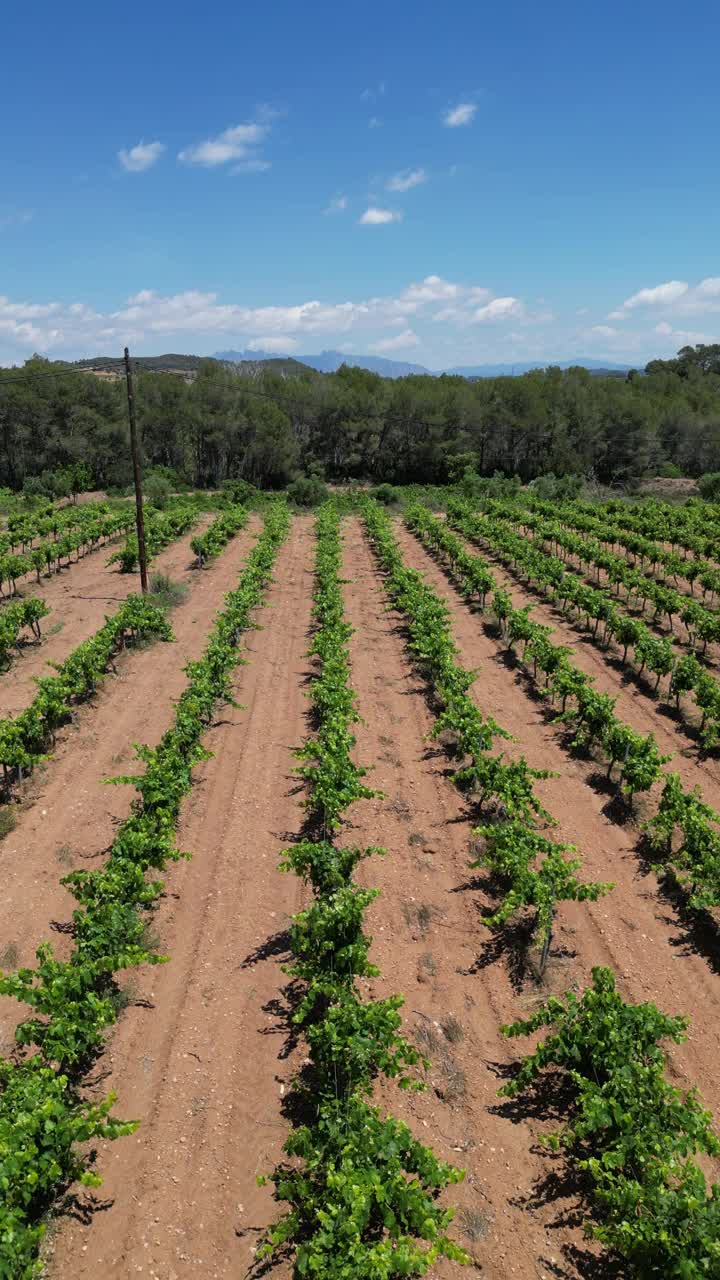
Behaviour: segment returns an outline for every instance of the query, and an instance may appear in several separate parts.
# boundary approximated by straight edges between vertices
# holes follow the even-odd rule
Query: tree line
[[[564,371],[554,367],[520,376],[469,381],[458,376],[413,376],[392,381],[360,368],[344,366],[334,374],[302,373],[291,378],[269,370],[251,378],[215,360],[202,361],[192,384],[165,373],[143,372],[137,375],[136,399],[146,465],[194,487],[214,487],[238,477],[264,488],[283,486],[299,475],[316,472],[331,480],[443,484],[469,467],[483,476],[499,472],[526,482],[546,473],[592,477],[602,484],[630,487],[647,474],[699,476],[720,469],[720,345],[684,348],[674,360],[650,362],[644,372],[631,371],[626,379],[594,376],[580,366]],[[105,381],[79,369],[33,357],[22,369],[0,370],[0,484],[15,490],[41,485],[43,476],[84,464],[95,488],[124,486],[131,480],[124,381]]]

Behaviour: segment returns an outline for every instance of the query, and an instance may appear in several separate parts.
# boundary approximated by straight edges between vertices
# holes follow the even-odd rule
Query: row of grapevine
[[[31,512],[18,513],[9,517],[6,531],[0,533],[0,556],[19,550],[24,553],[30,549],[35,541],[47,539],[50,534],[55,542],[65,533],[87,528],[100,518],[111,513],[108,503],[93,503],[59,508],[50,503]]]
[[[521,493],[519,500],[541,515],[573,530],[592,535],[599,542],[610,546],[611,551],[620,546],[631,558],[631,565],[638,561],[642,570],[648,563],[658,575],[662,566],[663,576],[670,576],[677,587],[679,577],[687,581],[693,595],[695,582],[699,582],[704,597],[720,595],[720,569],[708,559],[691,555],[684,556],[659,542],[614,522],[612,516],[599,507],[592,512],[583,509],[582,505],[574,502],[560,503],[543,501]]]
[[[670,874],[688,893],[688,905],[694,909],[710,908],[720,906],[720,815],[703,801],[698,789],[684,791],[678,774],[672,773],[667,776],[657,813],[646,825],[645,831],[657,863],[656,869],[662,874]]]
[[[191,541],[191,549],[198,560],[198,567],[202,568],[207,561],[217,556],[230,539],[248,522],[248,512],[241,506],[230,506],[219,514],[204,533],[193,537]]]
[[[271,1175],[278,1199],[289,1203],[289,1211],[270,1229],[258,1253],[259,1259],[290,1246],[294,1257],[293,1276],[340,1277],[349,1280],[423,1275],[440,1256],[463,1263],[468,1256],[445,1234],[453,1212],[435,1203],[439,1191],[464,1176],[415,1139],[407,1126],[370,1104],[373,1082],[379,1075],[394,1078],[403,1088],[422,1088],[409,1069],[428,1064],[400,1033],[402,996],[378,1000],[363,998],[358,982],[379,972],[367,959],[371,940],[363,929],[364,912],[378,893],[358,887],[352,876],[359,861],[383,850],[338,847],[334,840],[344,814],[356,800],[375,794],[362,782],[367,770],[353,762],[354,726],[359,718],[350,682],[349,627],[344,615],[340,574],[342,549],[337,509],[329,504],[318,513],[314,603],[315,632],[311,652],[317,666],[310,693],[315,732],[298,753],[307,787],[305,837],[285,851],[281,869],[294,872],[313,887],[313,903],[294,918],[291,930],[292,964],[288,971],[303,989],[293,1021],[306,1037],[309,1059],[293,1086],[303,1123],[288,1137],[283,1150],[293,1163],[282,1162]]]
[[[611,638],[622,651],[622,661],[627,663],[630,652],[640,675],[647,670],[656,675],[656,691],[663,677],[668,677],[668,694],[679,705],[681,696],[691,694],[701,715],[700,736],[703,747],[712,751],[720,742],[720,682],[711,675],[694,654],[678,655],[668,637],[658,637],[639,619],[629,615],[615,603],[606,591],[588,586],[580,576],[567,569],[555,556],[541,550],[537,545],[518,534],[502,520],[479,515],[466,503],[454,500],[449,504],[448,523],[472,541],[491,546],[505,563],[515,571],[519,570],[552,600],[560,603],[565,613],[572,608],[584,620],[596,641],[601,624],[604,630],[598,641],[607,649]]]
[[[546,1025],[554,1032],[520,1063],[500,1094],[514,1099],[527,1095],[534,1114],[541,1114],[546,1096],[548,1118],[557,1118],[559,1097],[566,1124],[546,1140],[551,1149],[562,1152],[580,1176],[579,1186],[586,1205],[586,1231],[632,1267],[633,1276],[703,1280],[716,1273],[720,1259],[720,1187],[707,1188],[704,1175],[692,1156],[697,1152],[720,1155],[720,1144],[694,1092],[685,1096],[666,1081],[667,1058],[658,1041],[683,1039],[687,1020],[664,1016],[652,1004],[631,1005],[616,993],[614,976],[609,969],[594,969],[592,986],[579,996],[573,993],[549,1001],[530,1018],[501,1028],[510,1037],[532,1034]],[[389,575],[389,594],[404,611],[411,602],[412,582],[402,585],[403,566],[386,516],[368,510],[365,521]],[[529,835],[541,844],[543,837],[519,825],[499,824],[482,831],[491,842],[491,858],[502,869],[522,858]],[[422,600],[417,591],[408,618],[410,636],[418,637],[417,619],[422,616]],[[432,675],[438,644],[424,643],[422,668]],[[473,567],[469,579],[490,590],[483,568]],[[456,538],[449,546],[460,562],[468,554]],[[514,905],[508,901],[497,914],[502,920]],[[442,691],[432,682],[442,704]],[[600,892],[608,886],[587,886]],[[477,591],[469,581],[468,594]],[[552,1070],[552,1082],[543,1079]],[[576,896],[597,897],[595,892]]]
[[[266,590],[280,544],[286,536],[289,520],[284,504],[272,504],[266,512],[264,530],[249,556],[236,590],[227,595],[223,612],[217,617],[202,659],[187,665],[188,684],[177,704],[174,722],[155,749],[137,748],[144,769],[140,776],[117,780],[134,784],[139,796],[133,812],[117,831],[107,862],[96,870],[76,870],[62,880],[79,903],[72,916],[74,947],[68,961],[57,960],[47,942],[37,949],[37,966],[0,977],[0,993],[30,1006],[33,1015],[18,1025],[15,1039],[27,1054],[0,1063],[0,1275],[27,1278],[38,1273],[37,1252],[44,1230],[41,1219],[53,1197],[75,1179],[94,1187],[100,1182],[89,1156],[77,1146],[98,1137],[110,1139],[132,1132],[138,1124],[121,1122],[110,1115],[114,1096],[97,1105],[86,1102],[81,1093],[81,1078],[102,1049],[105,1030],[116,1021],[122,1004],[115,974],[130,967],[163,961],[147,938],[147,912],[163,891],[163,882],[154,874],[182,856],[173,842],[181,801],[192,785],[192,767],[207,756],[201,741],[218,704],[231,700],[231,672],[240,660],[238,644]]]
[[[449,527],[420,505],[413,505],[406,512],[406,525],[429,547],[443,558],[451,575],[468,599],[475,599],[481,582],[483,606],[488,593],[494,589],[492,608],[511,644],[523,643],[522,659],[536,680],[539,670],[547,677],[541,690],[546,696],[563,698],[563,721],[570,719],[566,705],[568,697],[576,697],[583,686],[593,682],[573,666],[566,648],[551,643],[551,630],[531,621],[527,609],[513,609],[505,592],[496,588],[490,566],[481,557],[470,553]],[[657,814],[646,826],[647,837],[658,858],[658,870],[672,874],[688,893],[688,904],[693,909],[720,906],[720,816],[703,802],[697,791],[684,792],[677,774],[669,774],[666,779]],[[638,778],[655,781],[664,760],[647,741],[621,725],[621,733],[608,734],[599,741],[617,755],[629,738],[639,745],[640,760],[634,761],[631,753],[622,759],[623,769],[630,767],[630,779],[633,784]],[[602,695],[601,703],[595,704],[599,715],[605,716],[608,702]],[[674,848],[673,841],[678,832],[681,836],[679,846]],[[506,857],[504,848],[499,856]]]
[[[144,529],[146,557],[148,563],[162,550],[190,529],[197,521],[199,513],[197,509],[187,504],[180,503],[163,512],[146,508]],[[122,573],[136,572],[139,562],[139,554],[136,531],[128,535],[125,545],[114,553],[107,562],[108,566],[118,562]]]
[[[681,507],[669,505],[652,500],[636,505],[631,505],[618,499],[613,499],[599,507],[596,503],[588,502],[574,504],[583,511],[594,515],[599,512],[621,528],[636,532],[660,542],[668,542],[675,548],[681,548],[690,555],[698,556],[717,561],[720,535],[720,513],[717,506],[703,502]]]
[[[56,675],[38,678],[38,692],[29,706],[15,718],[0,719],[0,762],[3,768],[5,798],[10,797],[14,780],[20,781],[53,747],[56,730],[71,719],[73,707],[94,694],[100,681],[111,667],[114,655],[120,650],[149,638],[173,639],[165,614],[145,598],[131,595],[116,613],[91,637],[82,643],[60,664],[55,664]],[[244,508],[233,508],[222,528],[226,540],[247,523],[248,515]],[[0,616],[1,623],[7,609]]]
[[[0,762],[3,768],[5,799],[10,797],[14,780],[20,781],[45,757],[53,746],[57,729],[71,719],[73,707],[93,694],[112,663],[114,655],[120,650],[149,638],[172,639],[172,632],[164,613],[144,597],[131,595],[92,637],[81,643],[61,664],[54,664],[57,674],[36,680],[38,691],[30,705],[16,717],[0,719]]]
[[[406,523],[412,532],[447,561],[451,573],[468,597],[475,593],[477,580],[482,575],[484,586],[483,600],[493,590],[492,609],[509,644],[522,646],[521,659],[536,681],[539,670],[546,677],[540,691],[552,701],[560,704],[558,719],[574,728],[574,745],[602,752],[608,765],[608,776],[619,766],[618,786],[631,803],[636,793],[648,791],[660,777],[661,769],[667,758],[660,754],[654,736],[638,734],[615,715],[615,700],[594,690],[592,677],[586,675],[572,661],[566,647],[552,643],[552,629],[531,620],[528,609],[515,609],[507,592],[497,588],[489,564],[469,551],[447,525],[420,504],[414,504],[406,511]],[[465,532],[467,527],[455,506],[451,521]]]
[[[100,512],[87,507],[79,509],[88,513],[86,518],[72,527],[57,526],[57,533],[51,538],[47,538],[21,553],[3,552],[0,556],[0,597],[3,593],[3,587],[9,588],[9,594],[15,594],[17,581],[34,571],[38,582],[43,572],[49,575],[52,571],[59,572],[64,559],[69,565],[73,552],[79,560],[81,553],[85,554],[122,533],[127,532],[134,522],[134,514],[129,511],[113,512]]]
[[[456,785],[491,819],[474,833],[485,841],[479,864],[487,865],[506,893],[496,912],[486,918],[485,923],[497,929],[525,906],[535,909],[534,940],[539,952],[541,973],[549,955],[556,906],[559,901],[594,899],[607,892],[612,885],[580,883],[575,874],[581,865],[574,847],[553,842],[538,833],[537,822],[554,823],[534,792],[533,781],[551,776],[546,771],[531,769],[524,757],[514,761],[489,753],[495,737],[509,737],[491,718],[484,718],[468,692],[475,675],[458,664],[446,606],[418,572],[405,567],[388,515],[377,504],[367,503],[364,512],[365,527],[377,558],[387,574],[386,589],[407,624],[409,649],[413,659],[428,680],[437,712],[432,737],[441,739],[458,764],[452,776]]]
[[[654,577],[631,566],[625,556],[605,550],[600,540],[567,529],[556,519],[546,519],[532,512],[514,508],[511,504],[493,504],[491,513],[531,531],[535,540],[551,544],[553,551],[567,562],[574,556],[587,575],[594,566],[598,585],[602,569],[619,598],[621,585],[625,589],[627,602],[644,614],[648,603],[654,624],[661,617],[666,617],[673,633],[673,619],[680,618],[686,629],[688,642],[693,648],[701,643],[703,653],[709,644],[720,640],[720,616],[718,612],[658,581]]]
[[[51,611],[42,599],[35,597],[9,604],[0,613],[0,671],[9,666],[12,659],[13,651],[17,646],[20,634],[28,626],[39,641],[41,637],[40,620]]]
[[[557,1100],[562,1097],[563,1126],[545,1140],[577,1170],[587,1208],[586,1232],[608,1248],[631,1269],[622,1273],[648,1280],[707,1280],[720,1274],[720,1183],[707,1187],[705,1175],[693,1155],[720,1156],[720,1143],[694,1090],[685,1095],[666,1080],[667,1057],[659,1042],[665,1038],[677,1044],[686,1038],[687,1019],[663,1014],[651,1003],[634,1005],[622,1001],[610,969],[594,968],[592,985],[579,996],[569,991],[563,999],[553,997],[530,1017],[502,1029],[510,1037],[526,1036],[546,1027],[551,1030],[519,1064],[516,1075],[500,1092],[513,1099],[527,1095],[536,1114],[547,1097],[546,1117],[557,1120]]]

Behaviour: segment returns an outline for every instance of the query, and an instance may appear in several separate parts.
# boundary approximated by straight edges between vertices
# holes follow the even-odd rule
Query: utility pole
[[[129,348],[125,347],[124,352],[124,359],[127,387],[128,410],[130,429],[130,436],[136,503],[136,523],[141,584],[142,593],[146,594],[148,590],[147,565],[144,530],[144,520],[141,470],[138,443],[132,375],[129,352]]]

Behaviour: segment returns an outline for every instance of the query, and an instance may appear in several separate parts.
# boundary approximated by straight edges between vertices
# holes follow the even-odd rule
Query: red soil
[[[101,785],[104,778],[135,772],[134,742],[155,745],[172,721],[173,703],[187,683],[181,668],[202,654],[213,616],[222,605],[224,594],[236,584],[243,563],[260,527],[254,519],[206,570],[185,574],[189,589],[186,600],[170,614],[176,641],[122,654],[117,661],[117,675],[108,675],[95,698],[77,709],[75,722],[60,733],[54,753],[34,774],[22,805],[14,808],[16,827],[0,844],[0,878],[13,889],[0,897],[0,968],[31,963],[37,944],[51,935],[51,921],[66,921],[76,903],[58,881],[71,870],[85,865],[111,844],[115,826],[127,816],[134,793],[131,787]],[[0,1051],[8,1051],[20,1007],[10,1000],[0,1000]],[[185,538],[181,545],[164,553],[176,577],[181,566],[188,563],[189,543]],[[59,953],[68,945],[66,936],[56,933],[53,942]],[[69,650],[79,641],[68,626]]]
[[[140,591],[138,574],[121,574],[115,566],[108,568],[107,562],[115,547],[110,545],[96,551],[38,583],[32,577],[21,584],[21,596],[37,596],[43,599],[52,612],[40,622],[44,639],[39,643],[31,641],[29,630],[24,633],[29,641],[7,671],[0,674],[0,717],[17,714],[31,701],[35,691],[34,678],[52,673],[47,663],[63,661],[75,647],[95,633],[103,624],[106,617],[116,611],[129,594]],[[188,583],[193,581],[194,558],[190,548],[190,534],[168,546],[150,563],[149,576],[159,572]],[[197,531],[210,522],[211,516],[204,516],[198,524]]]
[[[257,613],[264,631],[248,634],[247,666],[239,668],[234,693],[244,710],[224,710],[204,741],[216,758],[197,769],[197,782],[185,806],[178,845],[193,852],[192,861],[174,866],[154,923],[171,963],[137,977],[137,999],[150,1002],[128,1008],[111,1039],[102,1066],[110,1073],[100,1088],[119,1090],[118,1112],[143,1120],[137,1135],[100,1149],[100,1163],[105,1179],[101,1195],[112,1207],[93,1216],[89,1226],[68,1220],[56,1240],[49,1274],[61,1277],[125,1277],[140,1272],[161,1278],[241,1276],[251,1262],[259,1228],[271,1221],[275,1212],[270,1191],[256,1187],[256,1174],[272,1170],[287,1130],[280,1107],[292,1073],[292,1063],[283,1059],[286,1038],[281,961],[287,958],[284,934],[290,914],[299,909],[302,891],[296,877],[277,872],[280,851],[302,822],[292,751],[306,736],[304,685],[312,587],[312,525],[296,519],[287,545],[281,549],[267,605]]]
[[[410,533],[398,524],[397,533],[407,563],[421,571],[449,605],[461,661],[470,668],[480,668],[473,694],[482,710],[519,739],[507,745],[508,756],[525,755],[531,766],[556,771],[560,777],[536,784],[538,793],[557,822],[556,838],[576,844],[583,859],[583,876],[590,881],[615,881],[613,893],[596,903],[564,904],[559,913],[561,922],[554,950],[568,950],[571,956],[549,971],[548,983],[555,989],[588,982],[592,965],[609,965],[617,972],[624,997],[635,1000],[652,1000],[668,1012],[686,1014],[692,1019],[688,1045],[670,1051],[678,1081],[685,1087],[697,1085],[713,1112],[720,1110],[720,1081],[715,1070],[720,1043],[720,991],[698,939],[683,925],[674,908],[661,897],[654,875],[643,873],[637,850],[640,834],[635,824],[618,825],[610,819],[607,795],[589,783],[594,769],[563,750],[559,728],[546,723],[543,706],[527,695],[524,678],[505,666],[500,644],[483,630],[482,620],[468,609],[439,567]],[[633,699],[617,711],[632,723]],[[580,663],[589,655],[579,647],[574,655]],[[681,772],[688,762],[677,761]]]
[[[520,739],[506,749],[560,775],[537,786],[544,803],[558,820],[557,837],[578,844],[587,879],[616,881],[612,895],[596,904],[564,905],[544,985],[514,968],[512,952],[495,949],[479,915],[492,899],[469,868],[472,816],[448,777],[444,756],[426,737],[432,725],[422,682],[407,660],[402,630],[356,519],[344,524],[346,609],[356,631],[351,641],[352,676],[359,702],[357,760],[375,767],[368,781],[386,794],[353,807],[343,836],[350,843],[384,844],[388,854],[362,864],[360,878],[383,892],[370,911],[376,993],[404,992],[406,1033],[420,1040],[432,1061],[425,1094],[383,1087],[379,1101],[445,1157],[467,1169],[467,1180],[444,1197],[460,1210],[451,1232],[469,1248],[487,1280],[577,1276],[563,1246],[582,1243],[579,1229],[558,1221],[573,1201],[534,1195],[554,1163],[534,1147],[542,1123],[497,1109],[503,1071],[525,1048],[501,1037],[500,1025],[530,1011],[549,992],[585,985],[593,964],[612,964],[624,995],[692,1016],[690,1041],[671,1052],[672,1073],[682,1086],[698,1085],[709,1106],[719,1112],[720,996],[709,963],[637,859],[638,829],[611,821],[607,796],[588,782],[593,767],[569,756],[520,675],[504,664],[499,645],[449,585],[443,572],[404,529],[396,530],[408,563],[422,570],[449,605],[462,662],[480,669],[473,691],[480,707]],[[259,621],[265,630],[248,634],[247,665],[238,669],[234,693],[244,710],[223,710],[205,740],[215,757],[198,768],[195,785],[183,808],[179,844],[193,859],[172,867],[153,923],[170,963],[130,978],[131,1003],[110,1038],[93,1091],[118,1091],[117,1113],[142,1120],[137,1135],[99,1146],[98,1167],[106,1182],[96,1197],[80,1195],[88,1211],[56,1222],[47,1248],[49,1276],[116,1280],[136,1274],[172,1280],[246,1275],[260,1231],[277,1213],[269,1189],[256,1187],[255,1174],[272,1169],[287,1130],[282,1103],[303,1046],[288,1049],[284,963],[288,919],[306,899],[298,880],[276,871],[280,851],[303,824],[292,750],[307,735],[305,683],[312,586],[313,526],[296,518]],[[34,807],[21,814],[17,831],[0,844],[0,863],[7,885],[3,933],[26,958],[52,918],[66,920],[72,903],[56,884],[59,875],[106,847],[131,798],[129,789],[98,787],[101,776],[130,768],[132,740],[158,741],[183,683],[181,655],[199,654],[220,598],[236,576],[250,537],[245,533],[224,553],[173,617],[179,647],[159,646],[127,657],[50,761]],[[620,690],[618,712],[640,728],[644,717],[677,748],[676,730],[628,687]],[[568,628],[559,638],[614,691],[620,687],[617,675]],[[682,759],[692,778],[717,788],[716,767]],[[445,1263],[430,1272],[440,1280],[463,1274]],[[274,1280],[289,1280],[290,1265],[273,1267]]]

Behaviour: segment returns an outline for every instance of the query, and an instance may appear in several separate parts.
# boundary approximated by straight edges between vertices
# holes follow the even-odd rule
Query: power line
[[[89,367],[81,368],[64,367],[51,372],[35,373],[4,377],[0,369],[0,391],[7,385],[22,383],[33,383],[39,380],[62,377],[68,375],[86,376],[94,372]],[[290,396],[284,396],[278,392],[268,392],[246,385],[241,374],[235,374],[243,394],[252,395],[277,403],[296,404],[298,399]],[[134,371],[139,374],[160,374],[166,371],[143,368],[134,363]],[[384,412],[367,412],[363,415],[368,418],[383,418],[387,416]],[[228,367],[219,362],[224,369]],[[119,374],[117,381],[122,380]]]
[[[88,371],[84,369],[63,368],[49,373],[37,373],[14,376],[7,378],[2,376],[2,372],[0,369],[0,387],[15,383],[32,382],[48,378],[54,378],[71,374],[84,374]]]

